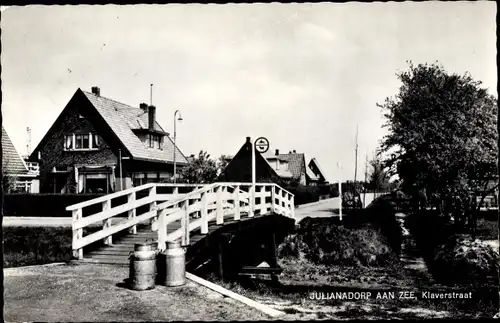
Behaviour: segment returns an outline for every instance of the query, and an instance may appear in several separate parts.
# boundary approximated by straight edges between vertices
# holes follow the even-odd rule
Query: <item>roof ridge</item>
[[[86,91],[82,90],[82,92],[92,95],[98,98],[101,98],[118,103],[132,109],[141,110],[141,108],[139,107],[134,107],[130,105],[113,99],[103,96],[100,95],[98,96],[91,92]]]

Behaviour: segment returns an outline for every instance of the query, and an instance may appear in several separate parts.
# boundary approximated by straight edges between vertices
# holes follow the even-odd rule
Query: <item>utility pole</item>
[[[365,185],[364,189],[363,206],[365,209],[366,207],[366,199],[367,185],[367,181],[368,163],[368,158],[366,153],[365,166],[365,170],[364,185]]]
[[[356,188],[357,170],[358,162],[357,164],[358,154],[358,124],[356,128],[355,147],[355,167],[354,178],[353,193],[353,197],[355,203],[357,194],[357,192]]]
[[[338,173],[338,182],[339,200],[339,213],[340,221],[342,221],[342,183],[341,168],[340,163],[337,163]]]

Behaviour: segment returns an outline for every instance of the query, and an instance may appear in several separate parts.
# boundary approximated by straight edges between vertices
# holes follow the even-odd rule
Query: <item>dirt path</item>
[[[4,270],[4,319],[11,322],[32,321],[58,321],[62,322],[83,321],[115,322],[120,321],[223,320],[267,320],[267,316],[256,310],[231,299],[225,297],[191,281],[181,287],[170,288],[159,286],[152,290],[139,292],[130,290],[119,285],[128,277],[128,268],[99,265],[82,264],[77,266],[64,265],[58,266],[41,266],[26,268],[9,268]]]

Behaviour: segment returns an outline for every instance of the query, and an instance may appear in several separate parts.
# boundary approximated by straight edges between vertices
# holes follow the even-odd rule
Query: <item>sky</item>
[[[496,35],[496,2],[447,2],[268,4],[193,4],[105,6],[33,6],[4,8],[1,21],[2,105],[3,124],[20,154],[27,153],[27,126],[32,130],[32,150],[37,145],[78,88],[89,91],[93,85],[100,87],[101,95],[134,106],[150,101],[150,84],[153,84],[153,103],[157,108],[157,120],[167,132],[173,133],[174,111],[180,109],[183,121],[177,124],[177,140],[179,148],[187,156],[203,150],[215,157],[236,154],[248,135],[254,139],[263,136],[269,140],[271,150],[303,152],[307,159],[316,158],[330,181],[354,179],[356,132],[358,127],[358,180],[364,176],[366,155],[371,158],[386,132],[382,111],[376,104],[397,94],[400,84],[395,74],[408,69],[408,60],[416,64],[439,62],[448,72],[462,74],[467,71],[497,98]]]

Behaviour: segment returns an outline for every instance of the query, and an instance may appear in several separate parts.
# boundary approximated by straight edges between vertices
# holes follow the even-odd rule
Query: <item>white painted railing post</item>
[[[207,201],[208,195],[210,191],[206,192],[202,192],[201,195],[201,207],[200,209],[202,222],[201,225],[201,234],[208,234],[208,212],[207,208],[208,204]]]
[[[148,196],[153,200],[150,204],[150,211],[156,210],[157,203],[156,196],[156,186],[152,186],[149,190],[149,192]],[[158,216],[151,217],[150,224],[153,224],[158,218]]]
[[[255,204],[255,187],[252,185],[250,188],[249,193],[250,191],[249,205],[250,209],[248,215],[248,217],[252,217],[254,216]]]
[[[240,194],[239,196],[240,187],[238,184],[236,187],[235,185],[234,198],[234,220],[240,220]]]
[[[271,187],[271,213],[277,213],[276,209],[275,208],[275,196],[276,184],[273,184]]]
[[[222,188],[224,187],[219,185],[219,186],[216,187],[216,224],[218,225],[223,224],[223,216],[224,218],[223,209],[223,200],[222,198],[223,192]]]
[[[179,188],[177,186],[173,188],[173,193],[172,191],[173,197],[174,198],[176,198],[177,197]]]
[[[135,191],[127,195],[127,203],[130,204],[131,204],[135,203],[136,197],[136,193]],[[134,208],[128,211],[128,220],[131,220],[136,217],[136,209],[134,206]],[[129,233],[133,234],[137,234],[137,226],[135,225],[129,229]]]
[[[185,246],[189,245],[190,238],[189,235],[189,217],[188,208],[189,200],[186,200],[182,202],[182,217],[181,222],[183,235],[181,240],[183,245]]]
[[[260,215],[263,215],[267,213],[266,200],[266,196],[267,194],[265,185],[261,185],[263,186],[259,186],[259,190],[260,196],[259,201],[260,199]]]
[[[161,210],[157,224],[158,224],[158,246],[159,250],[163,251],[166,249],[167,233],[168,232],[166,223],[165,222],[167,209],[166,208],[162,210]]]
[[[102,207],[103,212],[111,209],[111,199],[110,199],[103,202]],[[112,218],[109,218],[104,221],[103,230],[103,231],[112,226]],[[107,236],[104,241],[104,244],[109,245],[113,244],[112,243],[112,235],[108,236]]]
[[[83,238],[83,228],[78,228],[80,229],[73,229],[73,237],[72,241],[73,245],[73,257],[77,259],[83,259],[83,248],[75,249],[75,247],[74,246],[79,239]],[[82,218],[82,210],[80,207],[79,209],[73,210],[72,213],[72,218],[73,226],[74,228],[76,222]]]

